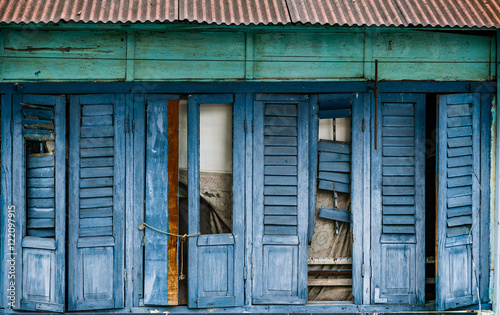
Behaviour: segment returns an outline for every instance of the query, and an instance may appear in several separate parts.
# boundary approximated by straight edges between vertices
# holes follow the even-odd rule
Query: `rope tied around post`
[[[163,231],[153,227],[143,222],[138,227],[139,230],[143,230],[147,227],[160,233],[168,235],[173,237],[177,237],[179,239],[181,251],[180,258],[181,256],[181,268],[179,278],[179,280],[183,280],[187,278],[186,277],[183,272],[183,264],[184,266],[183,258],[184,244],[188,237],[200,236],[200,233],[190,234],[178,235],[180,234],[175,234]]]

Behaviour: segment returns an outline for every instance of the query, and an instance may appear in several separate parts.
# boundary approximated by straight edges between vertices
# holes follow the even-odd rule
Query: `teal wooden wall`
[[[496,45],[494,32],[447,31],[423,29],[369,28],[279,27],[203,27],[197,28],[171,25],[150,27],[137,25],[128,28],[120,26],[73,25],[73,27],[5,27],[0,30],[0,82],[41,81],[155,81],[175,80],[180,81],[234,80],[265,81],[301,80],[360,81],[374,79],[374,60],[379,60],[379,80],[481,81],[492,80],[496,77]]]

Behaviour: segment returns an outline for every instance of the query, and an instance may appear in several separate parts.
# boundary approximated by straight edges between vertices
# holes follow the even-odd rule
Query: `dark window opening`
[[[436,299],[436,239],[436,225],[437,215],[436,200],[437,196],[436,179],[436,155],[437,143],[436,139],[437,133],[437,94],[427,94],[426,99],[426,139],[425,146],[426,150],[425,154],[426,158],[425,181],[425,247],[426,254],[425,287],[425,292],[426,302],[430,302]]]
[[[351,117],[343,117],[334,119],[330,118],[319,119],[318,134],[318,165],[316,198],[315,231],[309,247],[308,276],[308,301],[313,302],[344,301],[349,302],[354,301],[352,290],[352,234],[350,221],[351,201],[350,187],[351,133]]]

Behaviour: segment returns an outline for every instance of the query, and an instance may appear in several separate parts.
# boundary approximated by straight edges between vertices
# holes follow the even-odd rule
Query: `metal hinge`
[[[10,133],[13,134],[14,128],[14,126],[11,122],[10,129]]]
[[[133,119],[132,122],[132,133],[135,133],[135,119]]]
[[[247,132],[247,121],[245,118],[244,123],[244,131]]]
[[[364,132],[366,128],[366,126],[365,119],[362,119],[362,132]]]
[[[362,267],[362,269],[361,272],[363,278],[365,275],[365,265],[363,262]]]
[[[125,283],[127,280],[127,272],[125,268],[123,271],[124,274],[123,275]]]
[[[246,265],[243,270],[244,281],[245,280],[247,279],[247,274],[246,276],[247,270]]]

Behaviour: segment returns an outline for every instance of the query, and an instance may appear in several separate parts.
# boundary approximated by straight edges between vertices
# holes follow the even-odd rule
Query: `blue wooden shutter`
[[[243,305],[244,284],[243,279],[244,253],[243,243],[244,233],[244,160],[245,155],[244,124],[245,103],[241,94],[237,96],[223,94],[219,95],[190,95],[188,102],[188,165],[189,212],[188,229],[189,234],[200,233],[199,192],[199,153],[200,143],[199,145],[200,104],[210,104],[233,103],[233,221],[231,234],[217,234],[203,235],[188,238],[188,253],[189,257],[188,266],[188,307],[193,308],[224,307]]]
[[[145,222],[160,230],[172,233],[169,229],[169,187],[168,182],[169,174],[168,101],[179,98],[172,95],[158,96],[147,98],[146,125],[146,173]],[[169,301],[168,279],[169,274],[168,245],[171,237],[150,229],[145,229],[144,238],[144,305],[176,305],[178,301]],[[177,238],[173,239],[177,242]]]
[[[124,188],[125,166],[124,96],[120,95],[90,95],[72,96],[70,100],[69,151],[69,211],[68,216],[69,240],[68,249],[69,253],[68,268],[68,310],[81,310],[120,308],[124,306],[124,233],[124,202],[125,192]]]
[[[478,219],[480,198],[480,163],[479,94],[458,94],[439,96],[439,103],[437,165],[438,177],[438,238],[437,306],[439,310],[454,308],[478,303],[477,290],[477,284],[478,270],[474,270],[473,257],[475,261],[475,267],[479,268],[479,223],[473,224]]]
[[[415,94],[381,94],[377,115],[378,125],[377,150],[372,145],[372,302],[386,304],[407,304],[424,303],[425,270],[424,229],[425,202],[424,193],[425,159],[425,109],[424,96]]]
[[[18,222],[16,233],[20,237],[17,243],[17,257],[16,290],[19,303],[15,308],[25,310],[64,311],[65,295],[65,187],[65,151],[65,96],[33,95],[15,95],[13,115],[14,119],[13,152],[13,199],[16,207],[15,212]],[[54,142],[54,151],[50,150],[46,153],[28,154],[27,149],[28,140],[35,141],[37,146],[47,142]]]
[[[307,238],[308,204],[308,109],[307,96],[287,95],[256,95],[254,106],[254,199],[254,205],[253,300],[253,304],[304,304],[307,299]]]

